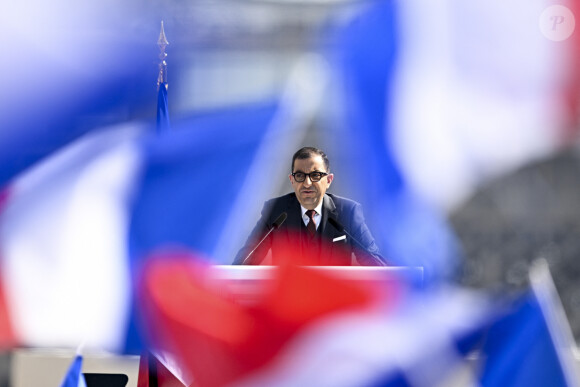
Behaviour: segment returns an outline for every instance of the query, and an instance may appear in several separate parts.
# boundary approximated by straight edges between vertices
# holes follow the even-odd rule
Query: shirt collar
[[[318,206],[314,209],[316,212],[316,214],[321,215],[321,213],[323,201],[321,200]],[[307,211],[309,211],[301,205],[301,211],[302,217],[304,217],[306,212]]]

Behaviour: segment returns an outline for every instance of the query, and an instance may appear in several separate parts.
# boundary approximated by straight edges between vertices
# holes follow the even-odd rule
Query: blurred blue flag
[[[17,326],[19,342],[29,346],[69,346],[85,337],[88,346],[115,351],[141,352],[141,341],[132,308],[131,292],[132,282],[130,256],[135,264],[157,250],[176,248],[187,249],[212,258],[219,263],[231,263],[235,252],[216,257],[216,251],[229,243],[231,249],[238,249],[241,244],[236,238],[248,236],[242,224],[256,220],[247,213],[259,213],[252,206],[260,206],[271,193],[268,189],[255,189],[256,184],[275,171],[276,161],[286,166],[288,158],[271,161],[284,152],[293,128],[274,119],[280,112],[280,105],[276,100],[215,110],[179,122],[169,134],[160,137],[135,124],[91,134],[75,142],[13,181],[7,192],[0,215],[0,251],[2,258],[2,283],[10,285],[6,292],[10,306],[10,320],[26,322],[25,327]],[[91,302],[77,301],[80,297]]]
[[[531,294],[521,300],[516,312],[494,326],[491,330],[484,351],[488,361],[482,379],[482,386],[563,386],[567,386],[559,359],[541,309],[536,298]]]
[[[76,347],[82,341],[86,347],[116,352],[123,347],[131,294],[131,280],[127,255],[127,231],[128,209],[133,183],[140,164],[141,154],[136,142],[147,128],[134,124],[111,128],[88,134],[61,149],[12,180],[5,193],[0,208],[0,281],[6,301],[6,316],[15,332],[15,345],[30,347]]]
[[[271,100],[212,110],[176,122],[168,135],[158,136],[150,132],[151,127],[134,122],[87,134],[13,179],[4,194],[0,217],[0,254],[2,258],[1,283],[5,285],[9,319],[15,326],[18,344],[34,347],[70,347],[85,339],[88,346],[113,351],[140,352],[142,348],[132,304],[132,268],[154,251],[176,248],[192,250],[219,263],[230,263],[255,222],[254,216],[275,188],[269,180],[273,175],[284,179],[291,154],[294,150],[304,113],[299,106],[303,98],[282,98],[282,102]]]
[[[250,166],[258,155],[278,106],[275,101],[217,110],[198,114],[174,124],[171,135],[160,138],[147,138],[143,144],[145,155],[144,173],[140,182],[132,213],[130,241],[132,256],[141,258],[157,249],[174,247],[191,249],[211,257],[243,185],[248,176]],[[262,176],[253,177],[260,181]]]
[[[539,262],[532,270],[532,291],[520,298],[514,306],[513,312],[501,319],[489,329],[482,351],[485,362],[481,378],[481,385],[486,387],[507,386],[550,386],[559,387],[580,385],[576,372],[576,367],[572,352],[575,345],[567,320],[545,263]]]
[[[287,107],[275,100],[214,110],[174,122],[171,133],[162,137],[148,138],[142,143],[144,154],[143,172],[137,184],[136,194],[130,211],[129,248],[133,265],[140,266],[146,258],[155,253],[171,251],[192,251],[215,263],[228,264],[232,262],[237,251],[248,234],[248,225],[253,225],[255,217],[264,201],[271,196],[271,176],[275,176],[280,168],[286,169],[292,148],[287,148],[295,134],[290,121],[277,120]],[[127,341],[127,352],[139,351],[139,338],[134,336]],[[138,318],[133,314],[132,324],[136,324]]]
[[[157,107],[157,126],[156,126],[158,134],[166,132],[170,129],[170,123],[168,107],[168,103],[167,96],[168,98],[167,89],[167,83],[160,83],[158,92]]]
[[[341,121],[335,123],[338,135],[332,137],[339,157],[345,166],[346,180],[351,182],[352,196],[363,203],[368,223],[385,258],[394,265],[424,266],[426,284],[451,278],[457,265],[457,248],[455,238],[442,215],[414,193],[400,167],[396,158],[392,137],[391,117],[394,96],[392,92],[400,46],[398,7],[395,1],[379,1],[370,5],[338,34],[339,45],[336,51],[336,61],[343,93]]]
[[[83,374],[82,373],[82,368],[83,358],[81,355],[77,355],[71,364],[63,381],[61,384],[61,387],[87,387],[86,382]]]
[[[148,52],[134,42],[95,42],[97,34],[69,30],[70,25],[64,23],[66,27],[61,26],[48,29],[61,31],[64,35],[91,36],[78,44],[82,47],[67,46],[71,51],[67,58],[71,63],[55,62],[51,55],[46,54],[47,50],[26,43],[30,37],[19,46],[31,50],[37,49],[41,52],[28,63],[20,63],[16,67],[26,73],[11,77],[9,84],[13,82],[12,87],[4,87],[4,93],[0,94],[0,125],[3,129],[0,135],[0,187],[4,187],[19,174],[88,132],[97,131],[110,125],[127,121],[127,111],[137,110],[142,106],[153,105],[155,92],[146,90],[148,71]],[[64,41],[58,40],[61,44],[66,45]],[[75,18],[72,10],[70,17]]]
[[[576,370],[577,366],[573,353],[575,345],[567,320],[545,262],[535,262],[530,272],[531,290],[515,300],[509,301],[505,298],[488,305],[487,315],[483,314],[478,323],[472,325],[474,315],[468,315],[466,311],[477,306],[477,298],[462,305],[449,296],[438,306],[439,310],[429,308],[428,293],[424,294],[421,308],[427,315],[416,322],[408,321],[409,326],[418,325],[416,332],[428,332],[425,336],[417,333],[398,350],[400,356],[408,361],[408,367],[400,366],[370,386],[420,386],[436,384],[435,374],[445,379],[458,364],[464,364],[463,379],[469,375],[470,382],[464,385],[478,385],[486,387],[513,386],[517,387],[532,386],[568,387],[580,385]],[[470,329],[454,329],[444,333],[439,331],[435,321],[453,326],[470,326]],[[421,349],[414,352],[410,351],[413,345],[419,345]],[[454,309],[463,312],[463,316],[453,313]],[[402,356],[406,352],[414,353],[412,357]]]

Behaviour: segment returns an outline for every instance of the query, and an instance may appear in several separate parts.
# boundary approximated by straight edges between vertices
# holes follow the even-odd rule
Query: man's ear
[[[333,174],[330,174],[326,176],[328,185],[330,186],[333,180],[334,176]]]
[[[291,185],[293,183],[292,178],[292,174],[290,174],[288,175]]]

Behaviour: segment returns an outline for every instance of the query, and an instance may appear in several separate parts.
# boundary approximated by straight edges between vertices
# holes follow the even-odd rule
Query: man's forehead
[[[320,171],[324,171],[324,163],[321,156],[317,155],[306,159],[296,159],[294,165],[294,171],[299,170],[306,173],[317,170]]]

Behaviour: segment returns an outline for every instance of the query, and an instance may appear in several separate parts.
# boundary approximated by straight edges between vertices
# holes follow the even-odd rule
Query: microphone
[[[343,232],[352,240],[377,263],[377,266],[386,266],[386,264],[379,258],[373,254],[369,252],[367,248],[366,247],[362,245],[362,243],[355,238],[346,230],[342,224],[341,224],[335,219],[331,217],[328,217],[328,222],[336,229],[340,232]]]
[[[251,251],[241,263],[243,266],[246,262],[254,252],[263,242],[270,234],[273,230],[277,229],[283,224],[287,217],[287,212],[282,212],[273,223],[272,226],[264,236],[256,245],[252,251]]]

